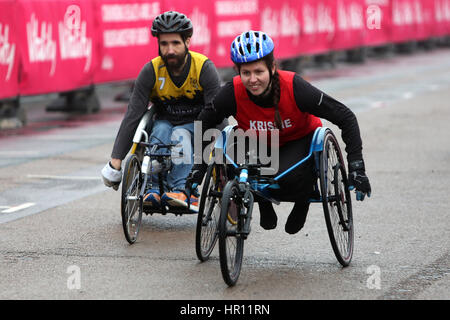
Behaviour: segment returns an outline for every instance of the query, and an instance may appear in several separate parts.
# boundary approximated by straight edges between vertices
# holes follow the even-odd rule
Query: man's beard
[[[188,52],[188,49],[186,48],[184,53],[178,55],[174,54],[170,54],[163,56],[160,51],[160,55],[164,63],[170,72],[171,71],[180,71],[181,68],[185,62],[185,59]],[[175,58],[175,60],[168,61],[172,58]]]

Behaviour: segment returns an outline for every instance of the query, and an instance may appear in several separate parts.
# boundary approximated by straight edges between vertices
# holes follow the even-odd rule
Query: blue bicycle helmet
[[[272,52],[274,48],[274,44],[272,40],[266,33],[259,31],[247,31],[238,36],[234,40],[231,45],[231,59],[234,63],[238,64],[251,62],[256,61],[266,56]]]

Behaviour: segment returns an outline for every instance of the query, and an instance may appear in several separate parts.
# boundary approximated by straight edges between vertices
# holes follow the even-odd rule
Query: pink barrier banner
[[[158,55],[157,40],[151,34],[151,26],[155,17],[163,11],[161,1],[157,0],[135,0],[131,2],[124,0],[95,0],[93,6],[95,13],[95,19],[98,23],[96,32],[99,46],[99,65],[94,75],[94,82],[99,83],[136,79],[142,67],[154,57]]]
[[[363,2],[364,6],[365,30],[364,45],[371,46],[383,45],[390,42],[391,28],[391,8],[389,0],[366,0]]]
[[[400,42],[410,41],[416,39],[417,28],[417,24],[421,23],[423,18],[421,10],[420,0],[392,0],[391,3],[392,24],[391,35],[391,41],[395,43]]]
[[[316,54],[325,52],[330,50],[331,44],[335,36],[336,30],[336,1],[328,0],[323,0],[319,1],[315,0],[304,0],[298,3],[301,7],[301,37],[300,35],[301,51],[302,54]]]
[[[19,92],[18,81],[18,67],[19,63],[18,58],[18,53],[19,49],[17,36],[17,32],[13,32],[16,28],[16,21],[14,20],[15,8],[15,1],[11,0],[0,0],[0,98],[12,97],[17,96]]]
[[[194,0],[187,1],[185,0],[165,0],[162,11],[174,10],[185,14],[192,22],[194,30],[189,49],[196,52],[203,54],[215,62],[211,55],[213,56],[215,47],[213,44],[214,20],[213,11],[214,13],[214,1]]]
[[[235,37],[245,31],[250,30],[260,30],[260,5],[258,0],[215,0],[214,3],[213,11],[211,15],[215,20],[212,39],[213,39],[213,49],[211,52],[210,57],[214,62],[217,67],[227,67],[232,65],[230,58],[230,50],[231,44]]]
[[[32,1],[20,0],[16,1],[18,22],[20,53],[22,66],[20,88],[20,93],[26,95],[66,91],[92,84],[93,72],[95,67],[97,54],[96,49],[96,34],[94,28],[93,8],[89,0],[53,1]]]
[[[432,31],[433,36],[442,36],[450,34],[450,0],[428,0],[433,2],[433,19],[434,21]]]
[[[364,0],[338,0],[336,3],[336,31],[331,48],[334,50],[340,50],[360,47],[363,45],[366,32],[366,29],[364,15]]]
[[[415,2],[416,18],[416,22],[415,27],[416,29],[415,40],[423,40],[428,38],[433,35],[434,20],[434,0],[421,0]]]
[[[151,25],[156,16],[167,10],[174,10],[184,13],[193,21],[194,29],[190,49],[208,56],[218,68],[233,66],[229,56],[231,41],[245,30],[261,30],[267,32],[275,42],[275,55],[278,60],[304,55],[323,53],[332,50],[343,50],[364,46],[373,46],[439,37],[450,35],[450,0],[218,0],[132,0],[0,0],[0,98],[68,91],[95,84],[136,79],[143,65],[158,55],[157,39],[151,36]]]
[[[294,57],[298,55],[298,52],[302,52],[304,50],[301,38],[302,25],[301,27],[302,17],[300,2],[296,0],[279,1],[265,0],[260,0],[260,29],[268,34],[273,39],[275,46],[275,54],[278,59]]]

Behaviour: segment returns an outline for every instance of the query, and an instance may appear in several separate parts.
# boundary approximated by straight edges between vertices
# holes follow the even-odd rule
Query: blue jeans
[[[177,190],[181,191],[185,189],[186,179],[192,169],[193,163],[194,124],[195,123],[190,123],[174,126],[167,120],[156,120],[154,122],[150,138],[150,143],[162,143],[166,144],[173,143],[181,143],[181,148],[177,146],[177,147],[172,148],[172,167],[166,174],[164,178],[165,182],[164,184],[166,191],[170,191]],[[152,175],[152,189],[158,189],[158,175]],[[167,149],[159,149],[158,152],[167,152]],[[182,155],[179,154],[182,150]]]

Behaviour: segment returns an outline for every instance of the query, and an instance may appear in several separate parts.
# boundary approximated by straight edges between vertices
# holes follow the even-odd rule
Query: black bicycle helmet
[[[154,19],[151,30],[152,36],[156,37],[162,33],[178,33],[182,34],[186,38],[191,37],[193,33],[193,26],[191,20],[181,13],[174,11],[168,11],[159,15]]]

